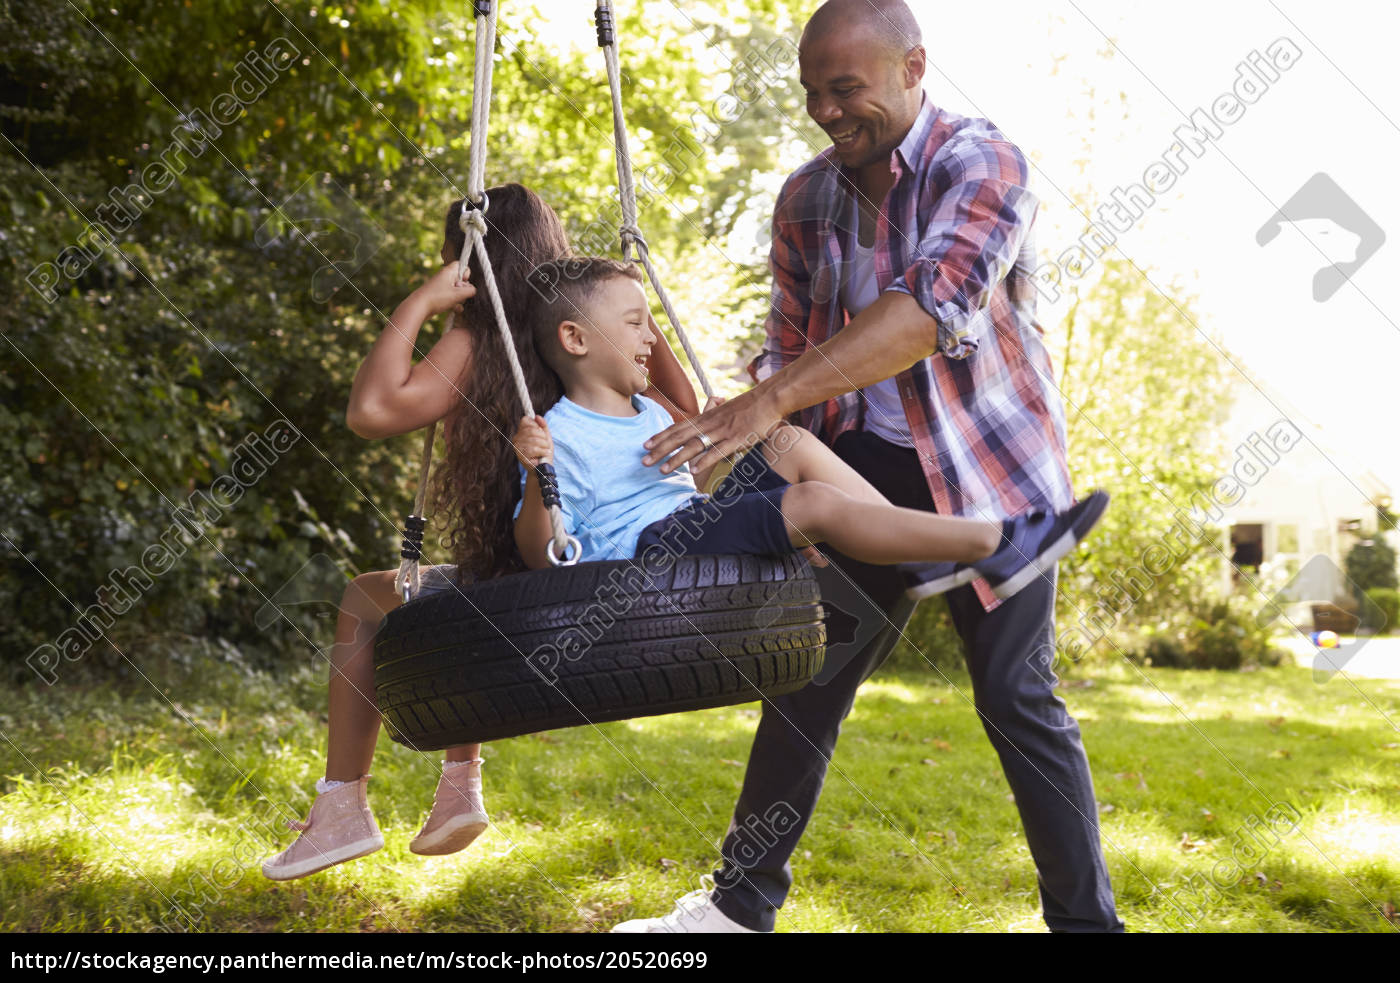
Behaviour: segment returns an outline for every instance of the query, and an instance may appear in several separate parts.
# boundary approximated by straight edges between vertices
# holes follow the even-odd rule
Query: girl
[[[457,282],[457,259],[464,244],[460,200],[449,208],[441,254],[444,267],[400,304],[356,374],[347,411],[347,424],[359,435],[373,440],[411,432],[445,417],[446,460],[435,476],[434,499],[438,510],[452,517],[446,539],[456,563],[423,569],[421,591],[454,590],[456,585],[525,569],[510,539],[510,507],[519,494],[511,445],[505,438],[521,411],[489,298],[475,289],[482,276],[475,254],[470,257],[469,280]],[[291,824],[302,833],[290,847],[263,863],[263,874],[274,880],[296,879],[378,850],[384,843],[367,803],[366,789],[380,721],[373,699],[373,637],[384,614],[402,602],[394,587],[395,569],[358,575],[344,591],[331,661],[327,766],[306,822]],[[517,330],[531,292],[526,276],[539,264],[571,253],[562,222],[542,199],[517,183],[488,190],[485,245],[534,403],[550,407],[562,392],[557,377],[536,355],[528,330]],[[417,854],[442,856],[466,848],[488,825],[481,794],[479,744],[449,748],[428,821],[409,847]],[[693,390],[654,323],[649,321],[656,347],[648,366],[656,385],[646,390],[682,420],[697,411]],[[459,312],[456,321],[420,362],[412,363],[415,342],[424,320],[447,311]]]

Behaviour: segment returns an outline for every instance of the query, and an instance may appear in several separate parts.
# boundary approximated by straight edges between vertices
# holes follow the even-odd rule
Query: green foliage
[[[435,267],[445,206],[466,186],[474,34],[469,5],[441,2],[319,6],[154,0],[50,5],[29,1],[0,6],[0,126],[9,152],[0,157],[0,300],[6,311],[0,383],[0,451],[12,465],[0,474],[5,552],[0,561],[0,647],[20,677],[25,656],[72,627],[113,571],[129,568],[169,529],[174,509],[227,473],[239,443],[285,417],[302,437],[103,633],[123,655],[105,653],[128,672],[136,650],[162,632],[220,638],[266,662],[318,640],[307,624],[257,628],[258,609],[315,555],[331,556],[349,572],[397,564],[396,525],[411,501],[417,437],[367,443],[345,428],[343,411],[355,369],[395,305]],[[806,118],[792,115],[795,66],[719,116],[715,104],[735,81],[702,59],[752,64],[780,30],[792,38],[790,4],[756,4],[746,35],[732,9],[655,1],[618,9],[636,172],[653,174],[665,192],[642,196],[640,223],[663,270],[705,269],[709,281],[676,292],[706,302],[715,316],[742,310],[751,337],[758,267],[714,251],[746,210],[770,207],[754,197],[756,175],[769,172]],[[597,49],[558,51],[537,40],[537,14],[508,6],[500,19],[487,183],[522,180],[555,206],[582,249],[616,250],[618,217],[607,85]],[[297,56],[252,93],[250,58],[291,48]],[[116,222],[110,198],[142,190],[153,190]],[[197,112],[217,121],[203,144],[185,122]],[[232,93],[248,95],[236,119],[216,116]],[[94,222],[104,223],[113,245],[95,246]],[[51,299],[26,281],[39,270]]]
[[[1362,605],[1363,626],[1374,631],[1393,631],[1400,622],[1400,592],[1390,588],[1376,587],[1365,591],[1366,600],[1370,603]]]
[[[1345,559],[1346,575],[1362,591],[1368,591],[1373,588],[1386,588],[1394,591],[1397,587],[1396,552],[1383,537],[1377,535],[1372,538],[1358,543],[1349,551]]]
[[[1139,659],[1154,667],[1190,669],[1237,670],[1245,667],[1276,666],[1284,660],[1285,653],[1271,645],[1271,628],[1261,625],[1242,599],[1232,598],[1225,600],[1204,602],[1196,605],[1173,625],[1148,635],[1138,653]]]
[[[1222,557],[1215,531],[1210,528],[1210,488],[1224,472],[1225,451],[1216,433],[1230,405],[1229,368],[1199,333],[1193,299],[1174,287],[1158,287],[1126,260],[1109,259],[1093,282],[1079,289],[1068,312],[1051,337],[1063,339],[1057,378],[1065,398],[1070,468],[1076,491],[1104,488],[1113,496],[1110,508],[1086,545],[1060,564],[1059,630],[1083,625],[1089,637],[1105,633],[1095,623],[1123,629],[1150,626],[1203,600]],[[1121,653],[1106,638],[1091,649],[1099,657],[1117,658]],[[1194,510],[1206,520],[1205,529],[1186,518]]]

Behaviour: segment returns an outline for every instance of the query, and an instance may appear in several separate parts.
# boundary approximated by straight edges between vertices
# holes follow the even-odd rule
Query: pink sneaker
[[[481,794],[482,780],[479,774],[467,776],[458,774],[468,770],[462,767],[445,768],[437,786],[433,807],[423,828],[410,844],[410,851],[420,855],[446,855],[462,850],[477,838],[489,825]],[[475,759],[474,763],[480,767],[481,759]]]
[[[271,880],[284,881],[306,876],[338,864],[364,856],[383,848],[384,841],[367,803],[366,789],[369,778],[368,774],[354,782],[348,782],[318,795],[305,822],[290,822],[290,827],[302,833],[290,847],[263,863],[262,872]]]

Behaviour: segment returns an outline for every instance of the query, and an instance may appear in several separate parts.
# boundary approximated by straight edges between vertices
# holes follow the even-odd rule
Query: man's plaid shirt
[[[915,446],[938,513],[995,520],[1039,505],[1062,509],[1074,502],[1066,463],[1064,415],[1042,329],[1035,316],[1033,223],[1038,201],[1027,189],[1028,165],[1020,151],[986,120],[960,116],[934,106],[925,94],[917,119],[889,161],[896,180],[879,212],[874,244],[876,287],[910,294],[938,325],[938,352],[895,376]],[[855,254],[854,178],[828,148],[788,177],[776,203],[770,261],[773,283],[764,350],[747,368],[756,381],[766,378],[840,330],[848,321],[839,299],[843,258]],[[863,427],[866,399],[856,390],[802,411],[802,424],[830,444],[845,430]],[[977,589],[988,609],[996,603],[983,581]]]

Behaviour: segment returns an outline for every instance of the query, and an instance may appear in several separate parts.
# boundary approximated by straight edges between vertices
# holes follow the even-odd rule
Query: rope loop
[[[631,248],[636,245],[639,256],[644,251],[649,252],[649,247],[643,235],[636,225],[625,224],[620,227],[620,235],[622,252],[625,260],[631,260]]]
[[[487,235],[488,229],[484,213],[484,207],[479,209],[474,205],[462,209],[459,225],[465,236],[474,233],[483,238]],[[463,254],[465,255],[469,250],[464,247]]]

